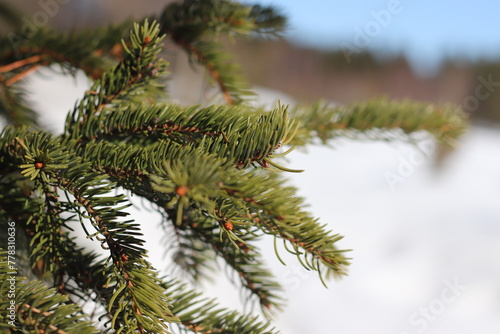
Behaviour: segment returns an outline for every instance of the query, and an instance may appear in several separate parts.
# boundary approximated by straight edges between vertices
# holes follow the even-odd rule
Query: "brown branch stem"
[[[208,71],[210,75],[218,85],[225,100],[227,104],[232,105],[235,103],[228,89],[225,84],[222,80],[219,73],[210,62],[209,63],[198,50],[191,44],[184,42],[180,41],[176,41],[176,43],[186,50],[188,53],[196,55],[198,61],[205,66]]]
[[[39,65],[35,65],[20,73],[5,81],[5,85],[8,86],[9,86],[20,80],[34,72],[35,72],[39,69]]]
[[[46,317],[47,317],[53,314],[52,313],[45,311],[43,311],[28,304],[23,304],[22,306],[26,308],[31,310],[33,312],[39,314],[41,314]],[[48,327],[49,327],[51,331],[53,331],[58,334],[68,334],[67,332],[57,328],[57,327],[51,324],[49,324]]]
[[[0,67],[0,73],[3,73],[11,71],[20,67],[40,61],[43,58],[39,55],[36,55],[31,57],[13,62],[13,63],[6,65]]]

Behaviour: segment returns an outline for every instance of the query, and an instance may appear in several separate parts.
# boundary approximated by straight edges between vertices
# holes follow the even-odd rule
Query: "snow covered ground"
[[[499,333],[500,287],[498,278],[500,274],[500,132],[482,128],[473,128],[437,173],[431,167],[431,159],[418,166],[399,188],[391,191],[384,176],[387,172],[396,172],[401,163],[400,157],[408,159],[416,150],[412,146],[377,143],[346,143],[333,150],[319,147],[312,148],[308,154],[296,154],[291,161],[293,167],[307,169],[303,175],[293,175],[293,182],[312,205],[310,210],[330,224],[333,230],[346,236],[341,245],[351,249],[352,263],[349,276],[338,282],[331,283],[328,291],[321,291],[321,286],[314,280],[307,280],[307,284],[299,285],[282,320],[292,319],[297,322],[289,333],[441,333]],[[308,297],[310,303],[302,304]]]
[[[289,157],[288,167],[307,170],[300,174],[291,174],[290,179],[310,205],[309,209],[335,232],[345,235],[340,247],[352,249],[350,275],[340,280],[329,282],[329,289],[324,288],[314,273],[304,271],[293,256],[284,256],[288,265],[283,267],[275,258],[271,238],[261,245],[275,273],[285,286],[288,305],[277,321],[277,326],[286,334],[352,334],[410,334],[417,333],[440,334],[446,333],[463,334],[476,333],[491,334],[500,332],[500,183],[500,130],[473,126],[437,171],[433,166],[433,153],[406,144],[369,142],[335,141],[331,143],[334,148],[310,147],[307,153],[294,151]],[[48,84],[52,76],[45,71],[43,76],[31,79],[34,102],[48,114],[43,121],[56,132],[62,129],[64,116],[87,86],[85,79],[60,78]],[[220,298],[225,305],[239,308],[241,302],[235,289],[223,277],[213,286],[205,284],[208,293]],[[159,249],[160,230],[155,223],[160,218],[143,210],[133,214],[144,223],[150,249]],[[160,252],[152,252],[151,259],[159,268],[164,268]],[[388,176],[399,176],[391,188],[387,180]],[[287,97],[273,94],[286,102]]]

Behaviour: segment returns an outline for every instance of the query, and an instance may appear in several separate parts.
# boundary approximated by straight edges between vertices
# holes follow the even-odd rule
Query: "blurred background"
[[[275,274],[284,284],[289,304],[275,322],[287,334],[374,333],[378,334],[449,333],[500,333],[500,130],[500,19],[500,1],[365,0],[349,2],[338,0],[310,1],[286,0],[261,0],[257,3],[279,7],[290,19],[284,39],[263,41],[249,40],[228,41],[227,45],[258,92],[258,103],[274,103],[278,98],[285,103],[312,102],[320,99],[340,103],[359,101],[382,95],[398,99],[408,98],[428,102],[452,102],[460,105],[470,114],[472,126],[452,151],[445,153],[425,134],[418,145],[340,140],[331,141],[328,147],[312,146],[305,152],[293,152],[287,164],[292,168],[306,169],[304,173],[290,176],[290,181],[310,205],[309,210],[336,233],[345,235],[340,247],[351,249],[352,263],[349,276],[329,283],[329,289],[324,288],[314,273],[304,271],[294,257],[286,257],[287,266],[282,266],[275,258],[271,239],[266,239],[261,245]],[[59,11],[51,16],[49,24],[67,30],[145,16],[160,11],[168,1],[60,0]],[[83,75],[74,78],[64,77],[50,70],[28,79],[33,93],[32,100],[45,114],[47,127],[61,132],[65,114],[90,84]],[[207,87],[202,69],[190,66],[182,52],[170,46],[164,56],[171,64],[170,93],[180,103],[205,103]],[[224,305],[244,310],[236,289],[222,273],[212,284],[203,284],[208,293],[221,299]],[[138,205],[133,214],[145,224],[150,249],[159,249],[162,233],[157,225],[161,218]],[[50,0],[30,1],[10,1],[22,10],[29,21]],[[168,267],[160,252],[151,252],[152,261],[160,270]]]

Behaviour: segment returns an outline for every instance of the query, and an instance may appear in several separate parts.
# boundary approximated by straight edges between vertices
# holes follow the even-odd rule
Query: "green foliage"
[[[311,142],[313,138],[317,137],[325,144],[328,140],[338,137],[344,137],[360,139],[399,140],[412,140],[412,134],[421,131],[426,131],[441,143],[450,146],[466,130],[466,114],[457,106],[449,104],[431,105],[407,100],[403,101],[391,101],[384,98],[348,105],[330,106],[323,103],[318,103],[311,106],[297,106],[291,112],[292,116],[301,122],[301,128],[295,137],[292,143],[296,145],[303,145]]]
[[[187,0],[181,3],[174,3],[166,7],[161,16],[162,31],[172,38],[172,40],[189,54],[192,60],[196,61],[206,67],[210,76],[219,87],[227,104],[237,104],[242,102],[244,96],[251,95],[250,86],[242,76],[239,66],[233,62],[231,57],[222,49],[222,44],[214,39],[221,34],[238,35],[260,34],[269,35],[276,35],[283,29],[285,20],[283,16],[276,13],[274,9],[257,5],[247,6],[227,0]]]
[[[169,5],[160,16],[159,22],[134,24],[129,33],[124,30],[129,24],[67,34],[43,28],[17,41],[13,50],[5,46],[7,35],[0,49],[0,116],[9,124],[0,135],[0,228],[16,234],[16,267],[10,265],[9,253],[1,255],[0,325],[12,332],[35,333],[50,332],[168,333],[174,323],[181,332],[208,333],[276,333],[270,324],[253,315],[244,315],[218,307],[214,300],[204,298],[176,278],[186,276],[193,283],[210,276],[210,270],[218,260],[233,272],[248,301],[257,301],[267,317],[283,305],[281,287],[265,264],[255,242],[267,235],[271,235],[279,258],[278,240],[307,270],[318,271],[321,280],[346,273],[349,260],[337,244],[341,237],[328,231],[327,227],[303,209],[304,203],[282,175],[287,169],[278,160],[296,145],[307,145],[317,138],[325,142],[338,136],[380,139],[410,137],[414,132],[427,131],[443,142],[450,142],[464,130],[464,118],[460,111],[451,106],[431,106],[410,102],[399,103],[380,100],[333,108],[320,104],[289,109],[281,104],[272,110],[261,110],[245,104],[242,98],[247,91],[213,38],[218,35],[274,35],[283,27],[283,18],[271,8],[244,5],[225,0],[203,0]],[[81,68],[95,81],[67,116],[63,133],[57,136],[37,128],[36,114],[23,100],[21,79],[40,67],[58,64],[72,73]],[[226,98],[226,105],[187,106],[168,103],[163,85],[167,63],[159,58],[164,34],[182,47],[197,61],[206,67]],[[140,224],[127,218],[130,204],[127,194],[138,196],[152,203],[163,216],[162,226],[166,232],[165,246],[173,258],[171,277],[162,277],[148,261]],[[106,250],[106,258],[88,251],[74,240],[77,229]],[[15,303],[16,329],[9,325],[7,309],[11,300]],[[10,285],[6,280],[9,271],[17,273],[12,298],[8,296]],[[100,320],[78,307],[89,302],[93,304]],[[1,239],[0,248],[12,252],[12,243]]]
[[[0,116],[10,124],[17,125],[36,125],[38,117],[34,110],[31,109],[28,105],[25,98],[25,92],[21,88],[17,87],[8,88],[3,85],[0,88]]]
[[[258,321],[257,317],[249,315],[241,315],[236,312],[218,308],[214,299],[200,298],[201,294],[190,289],[184,284],[172,280],[165,282],[166,289],[176,302],[173,308],[173,312],[179,316],[180,322],[183,326],[178,325],[182,332],[189,330],[196,332],[219,333],[249,334],[258,333],[269,334],[278,333],[267,323],[262,323]]]
[[[7,256],[7,252],[2,251],[0,254],[0,302],[0,327],[3,333],[14,329],[16,333],[42,333],[46,332],[53,333],[98,333],[98,331],[90,322],[83,320],[84,316],[78,306],[68,302],[68,297],[57,293],[55,289],[49,289],[40,281],[36,281],[24,282],[13,274],[14,269],[8,266]],[[10,302],[15,300],[15,305]]]
[[[70,34],[63,33],[47,28],[35,30],[28,35],[21,33],[10,33],[5,36],[0,36],[0,52],[3,64],[13,63],[17,60],[25,60],[29,65],[47,66],[57,64],[71,73],[77,69],[81,69],[93,77],[97,77],[105,70],[112,66],[120,52],[116,48],[120,38],[125,37],[132,23],[126,23],[121,25],[88,30]],[[6,73],[13,76],[21,73],[24,67],[20,66]]]

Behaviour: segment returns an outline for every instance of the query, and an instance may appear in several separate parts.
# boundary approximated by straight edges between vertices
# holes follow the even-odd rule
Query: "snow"
[[[500,134],[497,130],[473,127],[462,139],[461,145],[450,155],[438,175],[432,170],[430,161],[416,168],[414,173],[406,179],[403,186],[392,191],[385,182],[384,174],[388,170],[397,170],[400,156],[407,157],[417,150],[413,146],[375,143],[348,143],[333,150],[320,147],[311,148],[308,154],[296,154],[291,160],[292,166],[306,170],[305,174],[292,177],[294,183],[311,204],[310,210],[327,222],[331,222],[331,229],[346,236],[341,245],[351,249],[352,264],[349,275],[340,282],[331,282],[329,291],[321,291],[320,284],[305,284],[293,298],[281,321],[285,327],[288,319],[299,313],[302,319],[310,319],[300,331],[294,331],[292,327],[287,333],[307,332],[321,334],[334,333],[468,333],[472,332],[497,333],[500,327],[497,315],[500,308],[500,285],[497,279],[500,274],[499,254],[500,220],[500,182]],[[431,313],[430,320],[420,315],[420,308],[436,304],[447,280],[458,282],[466,287],[439,315]],[[305,307],[300,301],[309,297],[317,307]],[[413,320],[423,320],[417,326],[409,319],[415,311],[418,316]]]
[[[270,265],[285,287],[288,304],[276,323],[283,333],[292,334],[306,333],[323,334],[339,333],[404,334],[422,333],[435,334],[449,333],[462,334],[474,332],[486,334],[500,332],[500,241],[500,133],[499,129],[473,126],[461,139],[458,147],[447,156],[438,169],[434,168],[434,153],[427,154],[408,144],[338,140],[331,143],[333,148],[313,146],[307,152],[293,151],[286,166],[307,170],[302,174],[290,174],[291,181],[310,205],[308,210],[328,224],[332,231],[345,235],[339,247],[353,249],[349,254],[352,260],[348,276],[329,283],[326,290],[314,273],[304,271],[294,257],[281,252],[288,266],[282,266],[275,257],[271,238],[261,244]],[[33,91],[32,100],[39,109],[47,112],[43,121],[52,131],[61,132],[66,114],[90,83],[80,74],[75,79],[59,76],[44,70],[43,76],[31,77],[28,90]],[[148,209],[134,211],[134,216],[143,223],[150,250],[161,249],[162,232],[157,223],[161,219]],[[207,293],[218,297],[223,305],[242,309],[237,289],[221,276],[215,285],[204,284]],[[421,158],[392,189],[387,180],[387,173],[398,175],[402,161],[415,161],[416,154]],[[161,251],[151,251],[151,260],[158,268],[165,269]],[[266,92],[267,96],[278,96],[285,103],[291,99],[278,92]]]

